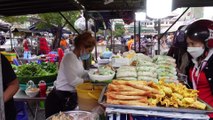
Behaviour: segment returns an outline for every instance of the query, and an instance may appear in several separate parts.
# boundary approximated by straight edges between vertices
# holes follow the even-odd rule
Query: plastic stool
[[[16,119],[19,120],[28,120],[28,115],[26,105],[24,102],[19,102],[15,101],[15,105],[17,110],[17,114]]]

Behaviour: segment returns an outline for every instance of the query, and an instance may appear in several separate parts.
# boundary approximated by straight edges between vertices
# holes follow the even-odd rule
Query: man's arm
[[[15,95],[19,88],[19,82],[16,78],[15,80],[11,81],[8,85],[7,89],[4,91],[3,98],[4,102],[7,102],[9,100]]]

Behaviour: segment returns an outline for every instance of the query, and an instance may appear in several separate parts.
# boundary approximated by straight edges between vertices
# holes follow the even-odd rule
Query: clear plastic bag
[[[82,31],[86,30],[85,18],[83,17],[78,18],[75,22],[74,25],[77,29],[83,30]],[[94,27],[94,22],[90,19],[88,21],[88,28],[90,31],[93,25]]]

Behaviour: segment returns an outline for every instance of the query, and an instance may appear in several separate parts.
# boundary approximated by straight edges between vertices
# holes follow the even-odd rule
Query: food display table
[[[13,98],[14,98],[14,101],[19,101],[26,102],[27,106],[28,107],[30,111],[33,116],[34,120],[38,119],[37,118],[37,115],[38,111],[40,108],[39,109],[39,104],[41,101],[45,101],[46,99],[46,97],[30,97],[25,94],[25,91],[24,91],[20,89],[18,91]],[[34,113],[33,111],[29,104],[29,102],[35,102],[36,103],[36,107]]]

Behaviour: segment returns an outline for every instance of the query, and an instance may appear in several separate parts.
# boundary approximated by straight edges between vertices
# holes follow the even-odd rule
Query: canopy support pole
[[[161,20],[159,19],[157,20],[158,26],[158,37],[159,35],[158,44],[158,55],[160,55],[160,45],[161,47],[160,41],[162,37],[162,35],[160,38],[161,25]],[[167,33],[163,34],[164,35]]]
[[[64,15],[60,12],[59,13],[64,19],[73,29],[75,32],[79,34],[78,30],[76,29],[75,28]]]
[[[111,34],[111,50],[112,48],[111,52],[112,50],[114,54],[114,46],[113,33],[113,28],[112,30],[113,26],[113,21],[111,21],[111,30],[110,28],[111,32],[110,30]]]
[[[138,24],[139,28],[138,36],[139,38],[139,42],[138,40],[139,44],[138,42],[139,48],[139,54],[141,51],[141,23],[140,20]]]
[[[86,30],[87,32],[88,30],[88,18],[87,11],[84,11],[85,22]]]
[[[134,41],[134,49],[136,53],[136,20],[134,20],[134,39],[133,37]]]
[[[13,46],[12,37],[11,26],[9,29],[10,40],[11,46],[11,52],[13,50]]]
[[[94,20],[94,25],[95,23],[94,27],[95,25],[95,30],[94,35],[96,40],[95,51],[95,61],[97,61],[97,56],[98,58],[97,51],[97,34],[96,30],[97,32],[96,25],[96,20]]]

